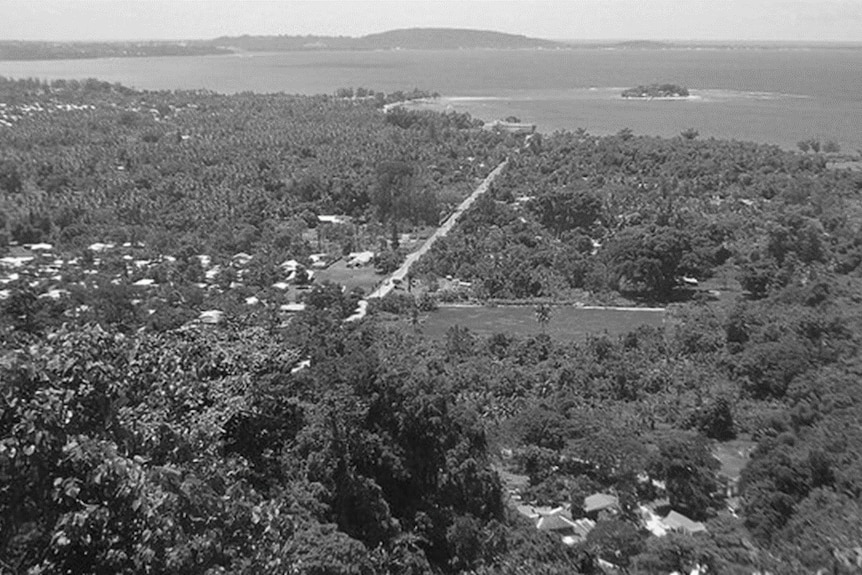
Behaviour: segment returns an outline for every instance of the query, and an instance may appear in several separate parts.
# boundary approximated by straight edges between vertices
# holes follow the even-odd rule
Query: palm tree
[[[547,325],[550,320],[551,316],[552,308],[549,304],[543,303],[535,306],[535,316],[537,321],[540,325],[541,330],[542,334],[545,334]]]

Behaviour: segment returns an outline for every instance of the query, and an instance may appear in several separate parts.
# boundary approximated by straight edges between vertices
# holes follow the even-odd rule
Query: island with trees
[[[657,99],[686,98],[690,96],[689,90],[686,87],[667,83],[661,84],[642,85],[624,90],[621,94],[622,98]]]
[[[0,82],[0,395],[0,571],[14,573],[234,573],[486,575],[640,572],[776,573],[857,572],[862,510],[862,298],[862,173],[829,169],[825,155],[745,142],[642,136],[627,130],[601,137],[582,130],[544,135],[489,131],[471,116],[383,107],[408,95],[344,88],[338,95],[222,94],[200,91],[142,92],[99,81],[4,80]],[[404,255],[405,233],[432,230],[504,158],[506,170],[414,267],[408,286],[362,308],[363,290],[319,279],[321,259],[350,259],[350,273],[374,275],[357,261],[390,268]],[[485,337],[456,322],[439,339],[423,334],[423,321],[454,294],[437,285],[457,281],[462,297],[477,303],[526,302],[541,330],[527,335],[508,328]],[[551,336],[559,306],[580,300],[666,307],[663,324],[574,340]],[[723,287],[721,297],[690,286],[697,281]]]

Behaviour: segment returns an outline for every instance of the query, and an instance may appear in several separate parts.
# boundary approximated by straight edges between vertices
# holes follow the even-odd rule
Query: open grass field
[[[719,461],[721,465],[721,473],[725,476],[732,479],[738,479],[742,471],[749,459],[752,451],[756,445],[756,442],[752,441],[747,437],[740,437],[733,440],[721,442],[716,444],[713,454]]]
[[[365,294],[370,293],[386,276],[380,275],[376,273],[373,266],[354,267],[354,268],[347,267],[346,260],[342,258],[334,263],[326,269],[319,270],[315,270],[315,279],[318,284],[328,280],[344,286],[349,291],[357,287],[361,288]]]
[[[540,325],[536,320],[534,306],[501,306],[497,307],[469,306],[442,306],[422,319],[421,332],[429,337],[442,339],[451,326],[458,325],[470,329],[473,333],[485,336],[502,333],[519,336],[535,335],[541,333]],[[662,326],[665,316],[664,311],[644,309],[601,309],[570,306],[561,306],[552,308],[550,320],[546,327],[546,333],[554,339],[581,341],[589,334],[596,335],[607,334],[613,336],[624,334],[642,325]]]

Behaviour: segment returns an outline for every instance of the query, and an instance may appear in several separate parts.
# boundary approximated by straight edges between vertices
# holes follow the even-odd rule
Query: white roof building
[[[223,320],[224,316],[224,312],[217,310],[209,310],[201,312],[198,319],[201,323],[208,324],[218,324]]]
[[[350,223],[350,217],[345,215],[318,215],[317,217],[318,221],[322,223],[339,224],[345,224]]]
[[[348,255],[348,260],[346,265],[349,267],[355,267],[367,265],[374,259],[375,253],[372,251],[363,251],[361,252],[353,252]]]

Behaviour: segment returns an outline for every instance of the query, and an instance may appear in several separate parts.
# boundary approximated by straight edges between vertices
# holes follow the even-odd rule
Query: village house
[[[484,127],[489,130],[497,130],[518,135],[535,133],[536,125],[528,123],[503,121],[501,120],[497,120],[485,124]]]
[[[672,510],[662,521],[666,528],[670,531],[675,531],[690,535],[701,532],[705,532],[707,529],[703,523],[694,521],[682,514]]]
[[[609,494],[598,493],[585,497],[583,507],[585,515],[594,521],[609,515],[616,515],[619,511],[619,501],[617,497]]]
[[[595,521],[587,518],[573,519],[570,510],[563,506],[553,508],[545,506],[519,505],[515,508],[520,514],[534,522],[537,530],[551,532],[560,537],[562,542],[568,546],[572,546],[585,540],[588,534],[595,526]]]
[[[694,521],[686,516],[676,511],[671,510],[666,517],[661,517],[644,505],[639,508],[642,523],[645,529],[653,535],[657,537],[662,537],[671,532],[678,532],[690,535],[707,531],[706,527],[703,523]]]
[[[368,265],[373,261],[375,254],[373,251],[363,251],[359,252],[350,252],[347,257],[347,267],[360,267]]]

